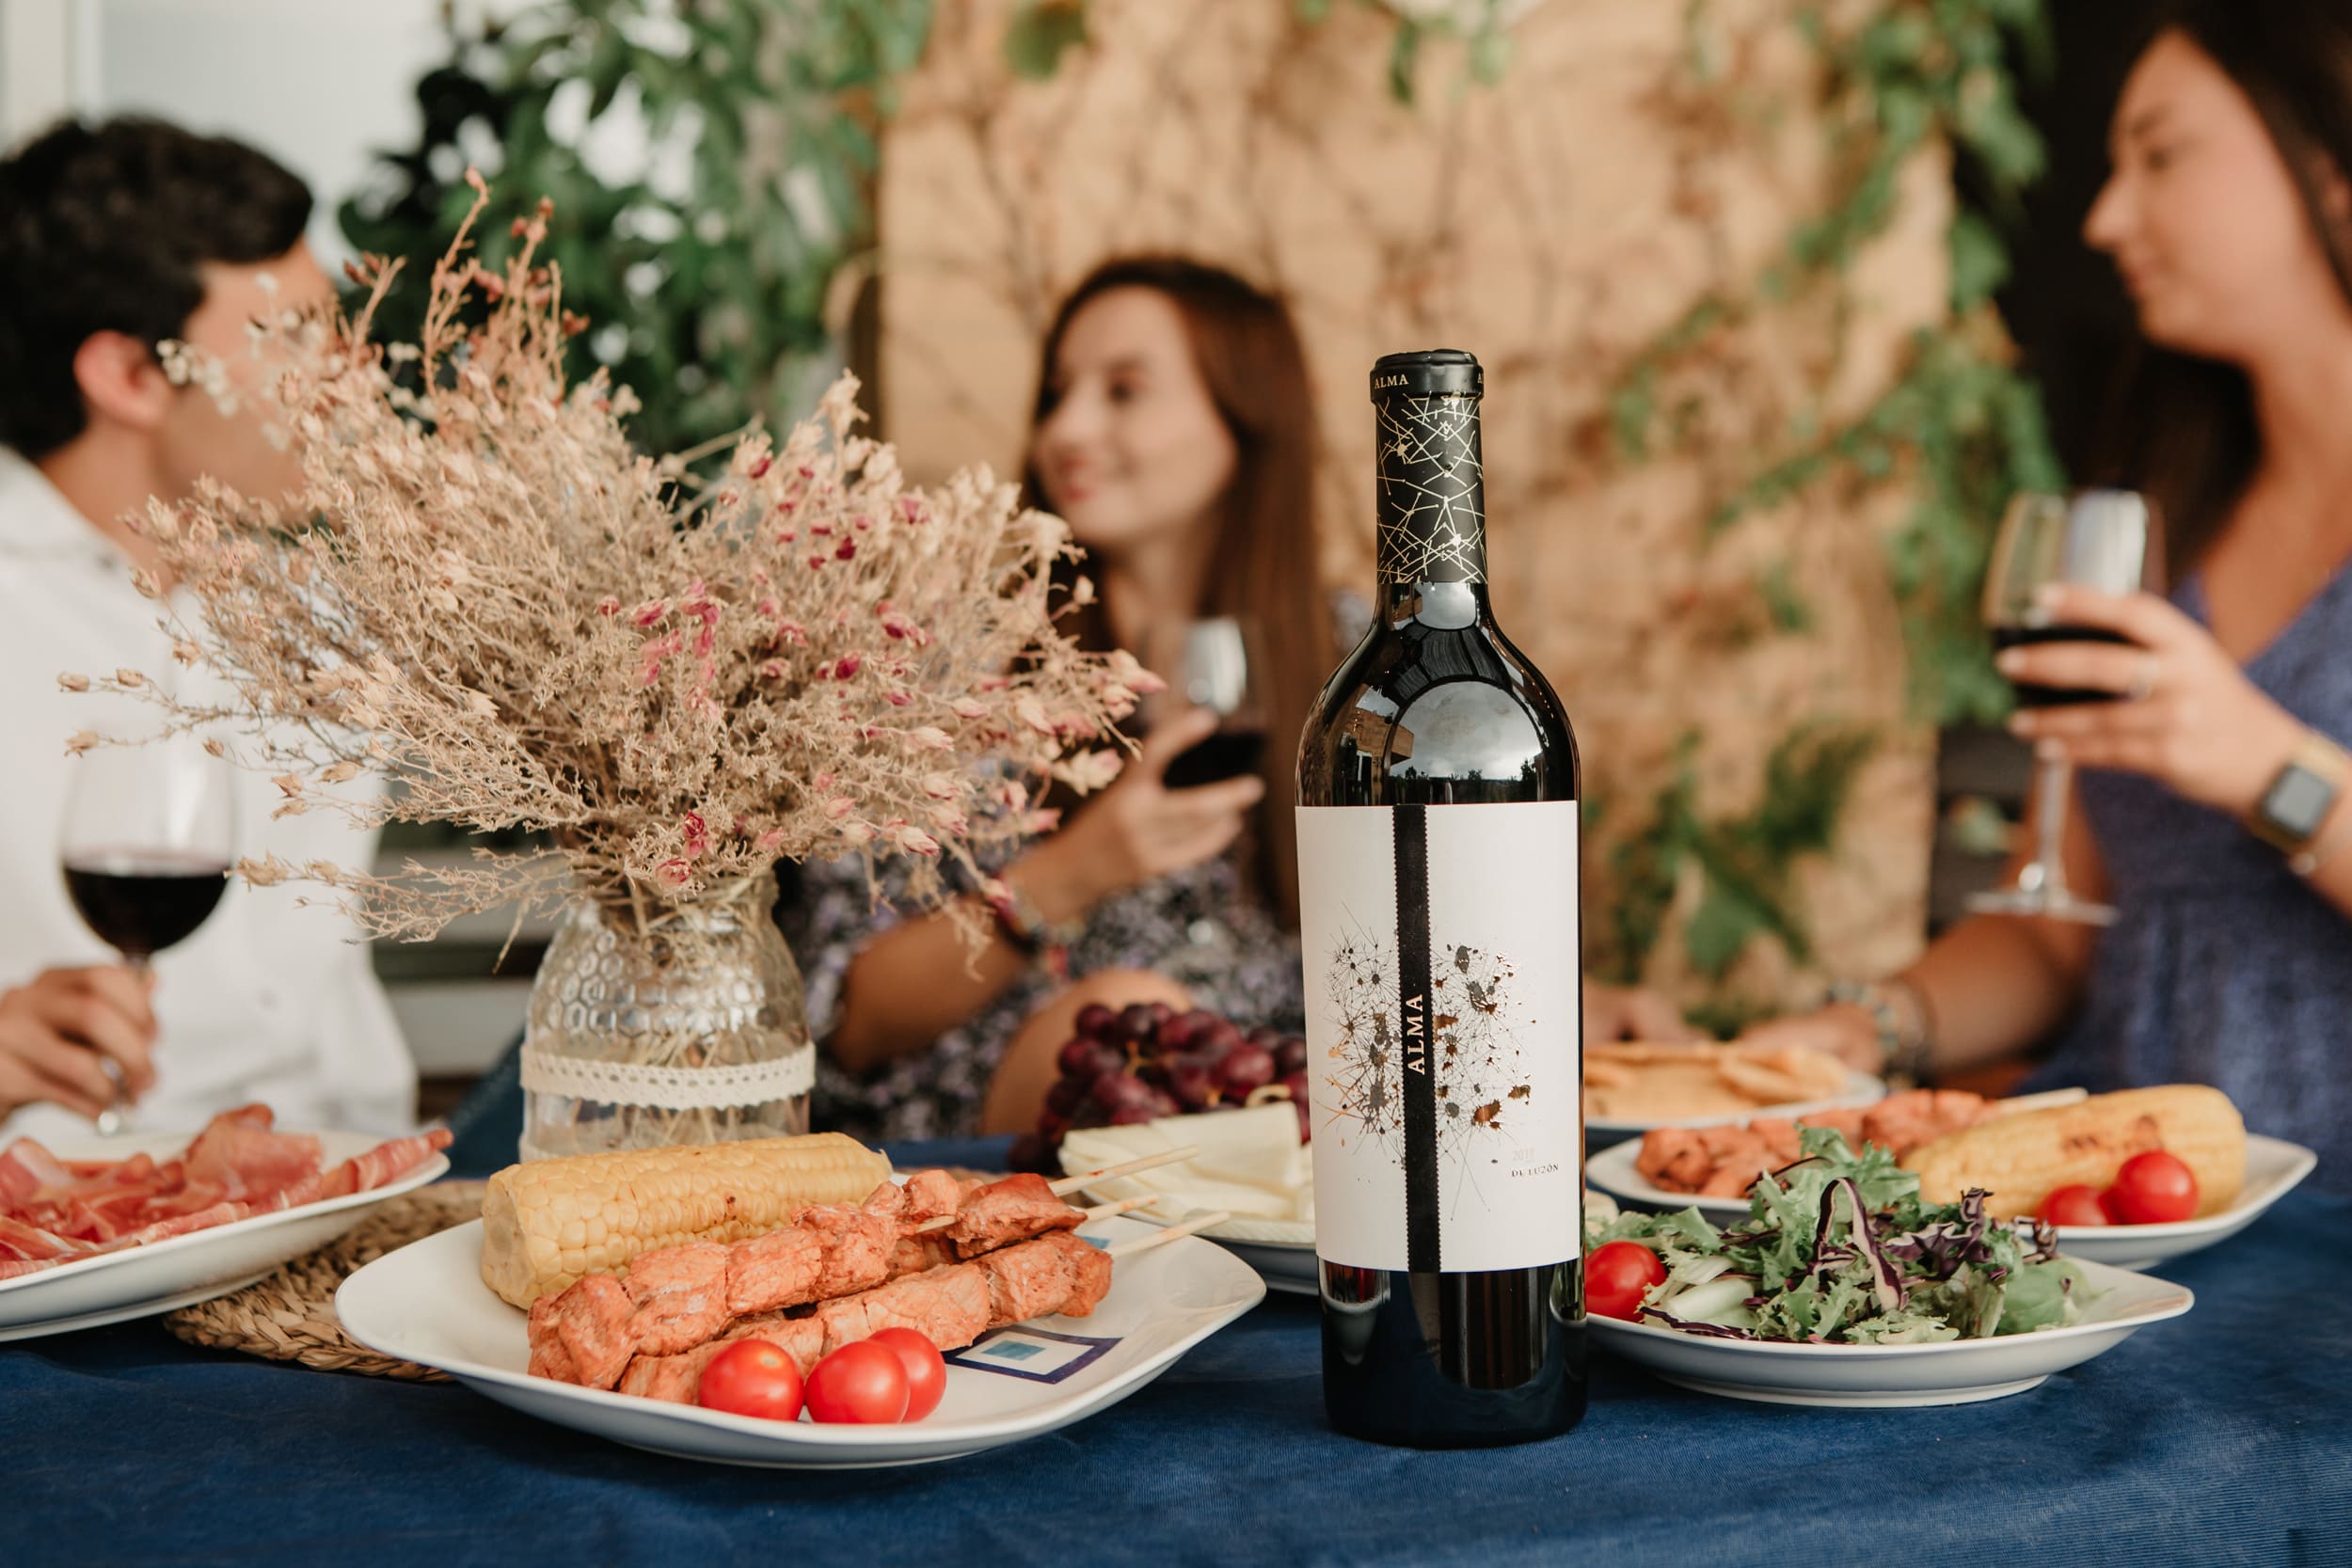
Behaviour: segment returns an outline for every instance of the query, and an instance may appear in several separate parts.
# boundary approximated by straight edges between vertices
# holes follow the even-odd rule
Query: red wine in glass
[[[64,858],[63,874],[71,898],[85,923],[102,939],[136,964],[191,936],[214,911],[223,894],[230,866],[225,860],[198,852],[159,849],[100,849],[76,851]]]
[[[2138,646],[2128,638],[2106,628],[2062,626],[2004,626],[1992,628],[1992,639],[1996,654],[2010,648],[2058,642],[2090,642],[2130,647]],[[2049,687],[2020,682],[2013,685],[2017,703],[2020,707],[2034,708],[2120,700],[2124,693],[2096,689]]]
[[[1221,729],[1171,759],[1163,776],[1168,788],[1174,789],[1196,787],[1259,772],[1267,737],[1262,729]]]

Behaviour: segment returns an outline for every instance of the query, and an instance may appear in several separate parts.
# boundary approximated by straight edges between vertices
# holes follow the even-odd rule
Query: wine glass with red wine
[[[1266,740],[1267,721],[1257,674],[1263,667],[1255,623],[1245,617],[1222,616],[1195,620],[1184,626],[1180,642],[1163,667],[1170,689],[1147,718],[1155,721],[1184,706],[1209,708],[1219,717],[1218,730],[1171,760],[1163,777],[1170,789],[1193,787],[1260,771]]]
[[[208,919],[223,895],[234,849],[234,810],[229,763],[209,753],[191,736],[174,736],[143,744],[101,744],[77,759],[60,830],[60,856],[66,890],[84,922],[144,978],[154,955],[188,938]],[[119,1130],[120,1115],[110,1107],[98,1121],[103,1134]]]
[[[2130,644],[2129,640],[2106,629],[2056,624],[2038,600],[2044,585],[2068,584],[2114,594],[2162,590],[2163,554],[2156,515],[2144,496],[2116,489],[2084,489],[2065,498],[2038,493],[2014,497],[2003,519],[1986,582],[1983,610],[1996,649],[2067,641]],[[2035,784],[2036,852],[2011,886],[1973,896],[1967,906],[1979,911],[2044,916],[2105,926],[2115,918],[2113,909],[2074,895],[2067,886],[2061,849],[2073,769],[2064,760],[2037,762]],[[2035,707],[2122,700],[2114,691],[2019,684],[2015,694],[2020,706]]]

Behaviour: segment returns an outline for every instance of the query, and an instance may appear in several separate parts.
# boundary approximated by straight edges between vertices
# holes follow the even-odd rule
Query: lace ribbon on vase
[[[780,1058],[723,1067],[700,1068],[661,1067],[557,1054],[527,1045],[520,1053],[521,1085],[528,1092],[564,1096],[574,1100],[681,1111],[758,1105],[809,1093],[815,1080],[814,1047],[792,1052]]]

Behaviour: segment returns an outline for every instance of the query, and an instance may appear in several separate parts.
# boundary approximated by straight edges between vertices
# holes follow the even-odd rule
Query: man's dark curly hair
[[[127,116],[95,124],[64,121],[0,163],[0,441],[36,460],[75,438],[87,420],[72,365],[81,344],[96,331],[121,331],[152,346],[179,335],[202,300],[201,263],[259,263],[286,254],[302,236],[313,204],[304,182],[271,158],[232,139],[199,135],[159,120]]]

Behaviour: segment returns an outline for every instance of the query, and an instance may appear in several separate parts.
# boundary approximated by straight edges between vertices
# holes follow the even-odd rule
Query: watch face
[[[2263,802],[2263,814],[2280,830],[2298,838],[2307,838],[2318,829],[2335,797],[2334,787],[2323,777],[2299,766],[2290,766],[2281,771]]]

